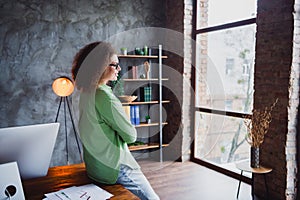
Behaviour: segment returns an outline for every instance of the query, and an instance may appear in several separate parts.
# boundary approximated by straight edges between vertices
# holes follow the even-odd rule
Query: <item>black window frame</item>
[[[193,18],[192,31],[192,38],[195,42],[197,36],[203,33],[207,33],[215,31],[223,30],[252,24],[256,24],[256,17],[251,18],[223,24],[219,25],[213,26],[197,29],[197,0],[193,0],[193,15],[192,20]],[[195,139],[191,146],[191,161],[206,167],[236,179],[238,179],[251,185],[251,178],[245,176],[241,176],[240,174],[234,172],[215,165],[195,157]],[[251,118],[251,114],[235,112],[208,108],[200,107],[196,106],[195,101],[193,101],[194,103],[193,107],[194,113],[198,112],[216,114],[226,116],[240,118],[244,119]],[[195,66],[192,69],[192,86],[195,92],[196,86],[196,79]],[[196,63],[196,46],[194,46],[192,52],[192,63]],[[194,127],[195,125],[195,121],[193,119],[192,129],[194,135],[195,133]]]

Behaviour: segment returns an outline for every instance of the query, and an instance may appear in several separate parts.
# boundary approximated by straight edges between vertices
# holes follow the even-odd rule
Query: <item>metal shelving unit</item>
[[[163,155],[162,148],[168,146],[168,144],[163,144],[163,126],[168,124],[167,122],[163,122],[162,113],[163,108],[163,104],[170,103],[170,101],[168,100],[163,100],[162,97],[162,81],[167,81],[170,79],[166,78],[162,78],[162,59],[167,59],[167,56],[163,56],[162,53],[162,45],[158,45],[158,55],[151,56],[137,55],[118,55],[119,59],[122,64],[122,59],[145,59],[149,60],[156,59],[158,60],[158,77],[146,79],[131,79],[127,78],[121,79],[125,82],[131,83],[134,82],[143,82],[147,83],[155,82],[158,86],[158,99],[156,100],[144,102],[137,101],[139,102],[121,103],[124,105],[145,105],[158,104],[158,115],[159,117],[158,122],[153,122],[148,124],[146,123],[142,123],[138,125],[136,125],[136,128],[147,127],[159,126],[159,139],[158,143],[152,144],[148,144],[135,146],[131,146],[129,147],[131,151],[134,151],[152,149],[159,148],[160,162],[164,161],[163,160]]]

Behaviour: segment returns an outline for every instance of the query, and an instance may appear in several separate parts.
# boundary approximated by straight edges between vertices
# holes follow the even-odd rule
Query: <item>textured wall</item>
[[[0,108],[1,112],[0,119],[0,127],[4,127],[39,123],[54,122],[59,102],[59,98],[52,92],[51,85],[53,80],[57,77],[64,75],[70,76],[71,63],[74,55],[81,47],[90,42],[97,40],[104,40],[112,36],[117,33],[135,28],[146,27],[164,27],[165,16],[164,9],[164,5],[161,1],[133,0],[116,1],[102,0],[87,1],[71,0],[47,1],[1,0],[0,5],[0,51],[1,55],[0,62]],[[65,164],[65,137],[63,133],[64,128],[62,124],[53,155],[51,166]],[[74,132],[68,130],[71,146],[70,154],[71,158],[71,162],[78,162],[79,158],[74,139]],[[60,115],[59,121],[63,122],[63,115]],[[70,123],[67,127],[72,127]]]
[[[258,109],[262,109],[266,106],[270,106],[278,97],[278,102],[272,113],[272,120],[269,130],[261,147],[261,164],[272,167],[273,171],[267,175],[267,180],[269,184],[270,195],[269,199],[295,199],[295,182],[296,162],[295,158],[296,146],[296,129],[298,117],[297,116],[299,101],[298,82],[299,84],[299,74],[295,75],[294,73],[299,73],[299,49],[297,49],[297,41],[296,39],[299,34],[299,29],[294,29],[298,26],[294,17],[299,10],[295,10],[295,2],[292,0],[287,1],[283,0],[279,0],[272,2],[265,0],[258,1],[257,21],[256,49],[254,91],[254,108]],[[263,176],[258,175],[254,175],[254,193],[261,196],[264,195],[264,181]],[[293,55],[294,57],[294,65],[293,62]]]

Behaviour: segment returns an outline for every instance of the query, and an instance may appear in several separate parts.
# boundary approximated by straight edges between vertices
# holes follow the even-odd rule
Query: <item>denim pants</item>
[[[142,200],[159,200],[158,196],[152,188],[146,177],[144,175],[140,169],[132,169],[129,167],[125,165],[121,165],[120,170],[117,181],[117,183],[122,185],[127,189],[137,196]]]

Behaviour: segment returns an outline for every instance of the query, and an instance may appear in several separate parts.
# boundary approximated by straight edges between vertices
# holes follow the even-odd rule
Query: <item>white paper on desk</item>
[[[105,200],[113,196],[113,195],[99,187],[93,184],[89,184],[87,185],[79,186],[75,188],[72,188],[72,190],[63,191],[70,199],[75,200]]]
[[[69,200],[71,199],[67,196],[66,196],[65,192],[71,190],[69,191],[74,191],[72,190],[76,189],[76,186],[75,186],[68,188],[54,192],[46,194],[45,195],[47,198],[47,200]]]

